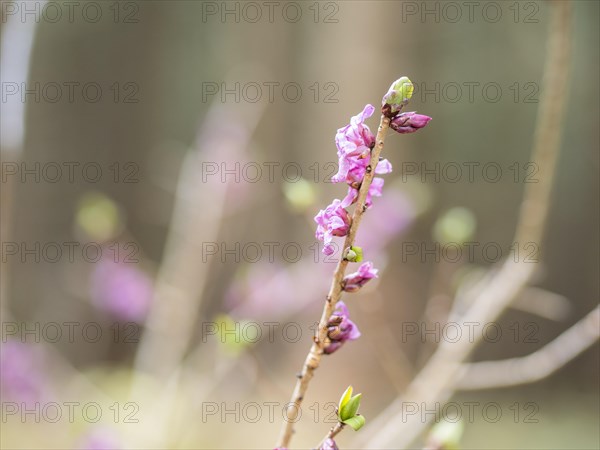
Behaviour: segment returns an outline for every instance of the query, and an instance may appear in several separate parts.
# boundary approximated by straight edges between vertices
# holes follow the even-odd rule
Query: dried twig
[[[596,342],[600,335],[600,307],[597,306],[581,320],[542,348],[527,356],[497,361],[489,361],[463,364],[460,371],[462,374],[454,387],[458,390],[477,390],[511,386],[535,382],[550,375],[573,359]]]

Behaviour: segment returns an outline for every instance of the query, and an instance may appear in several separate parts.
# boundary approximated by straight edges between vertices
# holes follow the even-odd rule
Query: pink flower
[[[357,272],[350,274],[345,276],[343,282],[344,287],[344,291],[349,292],[356,292],[365,284],[370,280],[377,277],[378,270],[374,268],[372,262],[366,262],[361,264]]]
[[[368,191],[366,199],[366,206],[369,207],[372,205],[372,196],[381,197],[382,193],[382,189],[384,184],[384,180],[378,177],[374,177]],[[350,186],[347,193],[346,197],[342,200],[341,205],[346,207],[357,201],[358,195],[358,189]]]
[[[105,257],[100,260],[94,269],[91,282],[91,295],[94,305],[120,320],[127,321],[143,322],[152,299],[153,285],[152,281],[146,273],[134,265],[115,260],[109,257]]]
[[[358,339],[361,335],[361,334],[357,326],[350,320],[349,311],[347,307],[343,301],[339,301],[337,304],[335,309],[329,320],[328,335],[330,342],[324,349],[324,354],[331,354],[341,347],[346,341]]]
[[[367,125],[364,124],[364,120],[372,116],[374,109],[373,105],[367,104],[361,113],[351,118],[350,124],[342,128],[338,129],[335,138],[339,160],[339,169],[337,174],[332,177],[332,182],[340,182],[347,181],[348,174],[352,169],[361,164],[361,160],[366,160],[366,164],[368,164],[371,149],[375,142],[375,137]]]
[[[50,396],[45,359],[39,348],[19,340],[7,339],[2,344],[0,354],[0,392],[3,400],[18,402],[30,407],[48,400]]]
[[[121,443],[116,434],[112,429],[99,427],[92,430],[81,439],[78,448],[85,450],[119,450],[124,448]]]
[[[415,112],[405,112],[407,113],[402,113],[393,118],[390,124],[391,128],[401,134],[413,133],[419,129],[425,127],[432,118],[428,116],[419,114]]]
[[[333,182],[345,182],[350,185],[348,192],[341,204],[344,208],[357,201],[358,191],[363,180],[370,162],[371,150],[375,142],[375,137],[364,123],[365,119],[371,117],[375,108],[371,105],[366,105],[363,111],[351,119],[351,123],[345,127],[339,129],[336,135],[336,145],[338,150],[339,164],[338,174],[331,178]],[[373,196],[380,196],[383,183],[383,179],[375,178],[369,190],[367,197],[367,207],[371,206]],[[392,172],[392,164],[387,160],[382,158],[375,168],[375,174],[386,174]]]
[[[335,441],[331,438],[327,438],[323,443],[319,450],[339,450],[339,449]]]
[[[324,243],[323,253],[327,255],[333,254],[334,250],[332,243],[333,236],[345,236],[348,232],[350,225],[351,219],[348,213],[344,208],[340,199],[336,199],[324,210],[320,210],[313,220],[318,224],[315,235],[318,240],[322,240]]]

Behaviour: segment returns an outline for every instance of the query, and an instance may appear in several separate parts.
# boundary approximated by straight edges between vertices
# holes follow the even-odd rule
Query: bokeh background
[[[318,319],[334,263],[324,258],[316,244],[312,217],[335,197],[345,195],[345,186],[328,183],[337,163],[333,134],[368,103],[376,105],[392,81],[405,74],[417,87],[409,108],[434,117],[426,129],[411,136],[390,135],[384,153],[396,170],[385,177],[384,195],[366,215],[358,240],[380,271],[380,278],[346,301],[364,336],[323,362],[311,386],[293,446],[310,449],[327,432],[332,405],[349,383],[364,395],[361,410],[368,419],[376,416],[401,390],[436,347],[436,337],[407,336],[405,323],[431,327],[445,312],[460,282],[509,256],[522,195],[527,182],[535,180],[535,166],[529,165],[549,28],[549,2],[478,2],[473,11],[460,2],[347,1],[331,2],[254,2],[130,1],[68,2],[2,1],[1,61],[2,253],[2,448],[273,448],[280,426],[282,410],[311,341],[311,325]],[[534,246],[539,267],[534,284],[498,322],[504,336],[497,342],[484,341],[472,358],[486,360],[525,355],[545,345],[598,304],[599,3],[573,1],[573,45],[570,87],[563,137],[545,238]],[[474,420],[465,422],[463,448],[597,448],[600,444],[597,344],[549,378],[530,386],[456,394],[455,401],[501,404],[502,418],[493,422],[477,409]],[[446,240],[478,242],[475,254],[452,260],[440,251],[423,252]],[[353,432],[348,429],[337,440],[341,448],[352,448]],[[484,254],[480,249],[490,243],[504,252]],[[492,169],[482,171],[487,164],[502,171],[497,182]],[[407,243],[421,246],[416,255],[408,251]],[[274,419],[268,416],[269,402],[276,403]],[[469,178],[467,164],[474,164],[474,179]],[[261,418],[247,407],[255,401]],[[54,422],[57,403],[63,416]],[[376,116],[367,123],[376,130]]]

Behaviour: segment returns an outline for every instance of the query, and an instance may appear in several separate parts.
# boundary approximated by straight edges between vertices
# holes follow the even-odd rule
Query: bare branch
[[[569,300],[564,296],[536,287],[528,287],[523,290],[522,295],[515,299],[515,301],[510,305],[511,309],[517,310],[531,314],[534,314],[542,318],[555,321],[560,321],[565,319],[569,314],[571,307]]]
[[[555,339],[539,350],[527,356],[497,361],[491,361],[463,364],[459,378],[455,387],[459,390],[477,390],[511,386],[535,382],[550,375],[562,367],[596,342],[600,335],[600,307],[596,307],[582,319]]]

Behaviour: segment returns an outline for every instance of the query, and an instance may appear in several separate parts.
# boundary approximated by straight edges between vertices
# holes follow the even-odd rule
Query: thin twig
[[[542,348],[527,356],[507,359],[498,361],[489,361],[463,364],[461,368],[462,374],[454,387],[458,390],[477,390],[511,386],[530,383],[540,380],[550,375],[573,359],[595,343],[600,335],[600,307],[597,306],[581,320]]]
[[[565,296],[536,287],[531,286],[524,289],[522,293],[509,307],[512,309],[536,315],[542,318],[558,322],[564,320],[569,314],[571,307],[569,300]]]
[[[375,169],[379,161],[379,157],[383,148],[387,131],[390,123],[390,119],[382,115],[376,138],[374,147],[371,152],[371,158],[359,190],[358,200],[354,210],[350,227],[344,243],[342,254],[335,270],[331,286],[325,302],[321,318],[319,322],[318,332],[303,365],[288,405],[278,441],[277,447],[288,447],[293,431],[293,422],[307,390],[309,383],[320,363],[324,348],[327,342],[328,322],[342,293],[342,282],[348,262],[344,257],[346,250],[352,246],[361,220],[366,209],[366,200],[368,191],[375,174]]]
[[[322,448],[322,447],[327,439],[332,439],[343,430],[345,426],[343,423],[339,422],[334,426],[332,427],[328,433],[320,442],[315,448],[318,449]]]

